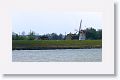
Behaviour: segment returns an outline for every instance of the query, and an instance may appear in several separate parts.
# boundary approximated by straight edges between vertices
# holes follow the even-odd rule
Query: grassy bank
[[[15,50],[35,50],[50,49],[79,49],[94,48],[101,48],[102,46],[102,40],[81,40],[83,41],[77,40],[13,40],[12,43],[12,49]]]

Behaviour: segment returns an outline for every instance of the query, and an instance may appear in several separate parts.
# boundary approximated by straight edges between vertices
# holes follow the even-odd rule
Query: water
[[[15,62],[101,62],[102,60],[102,49],[58,49],[54,50],[13,50],[12,53],[12,61]]]

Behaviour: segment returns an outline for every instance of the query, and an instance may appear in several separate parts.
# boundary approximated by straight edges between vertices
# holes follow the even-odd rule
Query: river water
[[[15,62],[101,62],[102,60],[102,49],[58,49],[54,50],[13,50],[12,53],[12,61]]]

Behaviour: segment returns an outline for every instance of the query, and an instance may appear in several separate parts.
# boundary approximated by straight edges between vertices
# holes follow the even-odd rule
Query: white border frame
[[[103,14],[103,21],[102,34],[103,34],[102,39],[102,62],[12,62],[11,58],[12,54],[12,41],[11,37],[12,33],[11,20],[9,14],[9,12],[14,5],[17,5],[17,1],[22,1],[20,0],[1,0],[0,3],[0,28],[1,26],[0,33],[1,40],[0,42],[1,46],[0,44],[0,73],[7,74],[114,74],[114,5],[113,0],[38,0],[41,2],[40,5],[40,9],[44,11],[44,10],[48,10],[71,11],[91,11],[102,12]],[[27,10],[25,9],[27,8],[23,7],[24,10]],[[30,6],[28,1],[28,7]],[[23,6],[25,5],[23,4],[22,4]],[[27,0],[23,0],[25,1]],[[17,8],[19,8],[18,6]]]

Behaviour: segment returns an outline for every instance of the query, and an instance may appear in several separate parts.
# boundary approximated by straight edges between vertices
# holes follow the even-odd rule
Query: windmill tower
[[[79,31],[78,36],[79,34],[79,40],[85,40],[86,36],[85,35],[85,31],[81,29],[82,21],[81,19],[80,24]]]

